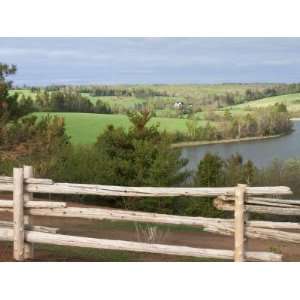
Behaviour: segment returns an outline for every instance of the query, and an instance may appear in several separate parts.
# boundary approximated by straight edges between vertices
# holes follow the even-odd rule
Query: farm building
[[[176,101],[174,104],[174,108],[177,109],[182,109],[184,105],[184,102],[182,101]]]

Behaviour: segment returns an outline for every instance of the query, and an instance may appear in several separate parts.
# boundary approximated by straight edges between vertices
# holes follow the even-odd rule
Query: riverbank
[[[286,135],[288,134],[281,134],[277,135],[266,136],[254,137],[248,137],[237,139],[227,139],[211,141],[197,141],[185,142],[175,143],[170,146],[173,148],[192,147],[202,145],[220,144],[237,143],[250,141],[263,140],[272,139],[281,137]]]

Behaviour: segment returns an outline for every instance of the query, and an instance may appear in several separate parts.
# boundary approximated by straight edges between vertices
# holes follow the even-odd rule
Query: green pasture
[[[88,98],[94,104],[96,104],[97,101],[100,100],[105,103],[112,107],[115,106],[127,108],[132,108],[137,104],[142,104],[146,102],[146,100],[137,98],[136,97],[116,96],[92,96],[88,93],[80,93],[84,96]]]
[[[174,85],[170,84],[171,85],[140,85],[136,87],[141,87],[150,88],[156,90],[160,92],[166,92],[170,95],[180,97],[188,97],[197,98],[198,96],[202,96],[216,94],[223,94],[227,92],[231,93],[232,92],[244,92],[248,89],[257,89],[259,90],[268,87],[272,86],[272,84],[246,84],[233,83],[229,84],[178,84]]]
[[[199,84],[165,85],[128,85],[124,86],[118,85],[112,87],[119,88],[123,87],[130,88],[149,88],[157,91],[163,93],[168,93],[169,96],[155,97],[144,99],[134,97],[100,96],[92,96],[88,93],[82,93],[82,95],[87,96],[94,104],[99,99],[110,105],[115,106],[121,106],[125,108],[129,108],[134,106],[134,104],[150,103],[154,101],[159,101],[162,103],[169,104],[174,102],[174,100],[181,99],[190,99],[197,100],[197,98],[201,98],[210,95],[216,94],[221,95],[221,94],[238,92],[241,93],[245,92],[248,89],[255,89],[259,90],[271,86],[271,84],[240,84]],[[11,93],[17,92],[35,98],[36,94],[29,89],[20,89],[18,90],[12,90]]]
[[[256,108],[265,107],[273,105],[277,103],[281,103],[285,104],[290,111],[293,110],[300,110],[300,93],[296,93],[294,94],[290,94],[271,97],[269,97],[253,101],[229,107],[232,110],[250,110]]]
[[[36,93],[31,91],[30,89],[19,89],[17,90],[11,90],[8,92],[12,95],[18,93],[20,96],[23,95],[27,97],[29,96],[32,97],[33,101],[36,97]]]
[[[96,141],[98,135],[103,132],[108,125],[113,125],[116,127],[122,127],[128,129],[130,125],[127,115],[107,114],[101,114],[79,113],[48,113],[40,112],[34,114],[40,117],[44,116],[48,114],[53,116],[54,115],[64,117],[66,126],[67,133],[71,136],[72,142],[78,144],[88,144],[92,143]],[[175,131],[186,132],[187,130],[186,123],[186,119],[166,118],[155,117],[151,119],[150,124],[159,124],[159,128],[162,130],[165,130],[169,132],[177,132]],[[205,121],[199,121],[199,125],[202,125],[206,123]]]

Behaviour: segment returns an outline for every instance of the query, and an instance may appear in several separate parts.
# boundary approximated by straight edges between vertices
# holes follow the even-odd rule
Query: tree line
[[[89,93],[93,96],[103,96],[132,97],[143,98],[161,96],[169,96],[167,92],[163,92],[156,90],[152,88],[140,87],[129,87],[125,88],[119,87],[103,86],[100,86],[91,88],[88,89],[80,88],[80,92],[84,91]]]
[[[22,95],[19,99],[19,103],[26,109],[27,113],[38,111],[45,112],[77,112],[90,113],[109,114],[113,113],[111,107],[99,99],[95,103],[91,102],[88,98],[82,95],[76,91],[66,89],[66,90],[55,91],[51,92],[45,90],[41,91],[36,94],[36,99],[34,100],[29,96]]]
[[[252,112],[245,115],[240,115],[234,116],[229,110],[225,110],[223,115],[212,113],[207,117],[208,120],[205,125],[199,125],[199,121],[196,117],[186,120],[187,134],[179,132],[172,134],[174,142],[191,141],[209,141],[227,139],[237,139],[249,137],[261,137],[274,135],[289,134],[293,129],[293,123],[290,119],[290,117],[286,107],[284,104],[277,104],[264,108],[260,108]],[[217,122],[217,125],[216,125],[212,122]]]
[[[233,92],[226,92],[221,94],[217,94],[217,93],[199,96],[189,97],[186,100],[191,103],[193,103],[193,111],[195,112],[201,110],[201,107],[205,106],[213,109],[217,109],[248,102],[269,97],[277,96],[282,95],[289,94],[300,93],[300,83],[293,83],[291,84],[278,84],[263,88],[249,88],[242,92],[237,91]]]

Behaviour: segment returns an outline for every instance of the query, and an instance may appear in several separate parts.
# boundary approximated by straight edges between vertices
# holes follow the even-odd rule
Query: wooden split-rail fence
[[[21,168],[14,168],[12,177],[0,177],[0,191],[13,192],[13,200],[0,200],[0,212],[12,212],[14,222],[0,221],[0,240],[13,242],[13,256],[16,261],[30,260],[34,259],[33,245],[36,243],[104,249],[143,252],[205,258],[240,261],[282,261],[282,255],[277,253],[248,251],[246,242],[247,238],[271,239],[284,242],[300,243],[300,233],[285,231],[283,230],[300,229],[300,223],[283,222],[255,221],[249,219],[248,212],[265,213],[289,215],[300,215],[299,201],[274,198],[274,195],[278,196],[291,194],[290,188],[284,186],[266,187],[252,187],[244,185],[233,187],[200,188],[128,187],[85,184],[63,183],[56,183],[49,179],[34,178],[32,166],[25,166]],[[234,235],[234,241],[233,250],[209,249],[129,241],[92,238],[57,234],[57,228],[33,225],[31,216],[41,216],[71,218],[80,218],[100,220],[121,220],[152,223],[189,225],[202,227],[204,231],[226,235]],[[206,197],[198,201],[204,201],[208,197],[213,197],[215,206],[220,209],[234,211],[234,219],[193,217],[100,208],[68,207],[67,203],[62,202],[35,200],[33,196],[35,194],[65,194],[134,197],[177,197],[181,196],[198,197]]]

